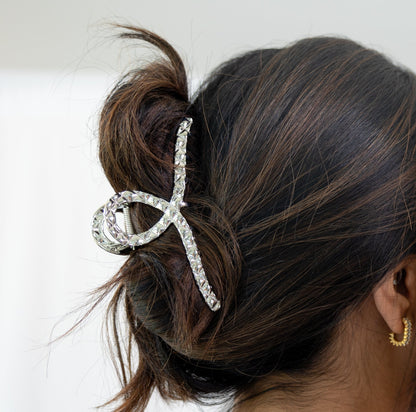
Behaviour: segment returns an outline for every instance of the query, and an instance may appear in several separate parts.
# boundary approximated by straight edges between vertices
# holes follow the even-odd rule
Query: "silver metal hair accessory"
[[[221,306],[220,301],[212,290],[204,271],[198,249],[190,227],[179,209],[187,204],[183,200],[185,188],[186,167],[186,149],[187,139],[192,122],[192,118],[185,118],[180,124],[177,134],[175,149],[175,158],[174,183],[173,194],[169,202],[151,194],[139,191],[123,191],[112,196],[108,202],[97,210],[93,217],[92,234],[97,244],[106,251],[114,254],[118,254],[125,249],[138,247],[150,242],[158,237],[173,223],[179,232],[196,283],[206,303],[212,311],[217,311]],[[148,230],[141,233],[134,233],[130,215],[129,204],[135,202],[143,203],[156,208],[164,213],[157,223]],[[124,215],[125,232],[120,228],[116,220],[116,212],[122,210]]]

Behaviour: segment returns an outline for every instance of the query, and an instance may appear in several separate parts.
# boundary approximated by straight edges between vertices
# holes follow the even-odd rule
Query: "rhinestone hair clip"
[[[192,122],[192,118],[185,118],[181,123],[177,132],[177,138],[175,148],[175,158],[174,183],[173,194],[169,202],[151,194],[139,191],[125,191],[117,193],[103,206],[98,209],[94,215],[92,226],[92,234],[97,244],[106,251],[115,254],[119,254],[125,249],[138,247],[150,242],[158,237],[173,223],[179,232],[196,283],[208,307],[213,311],[217,311],[221,306],[220,301],[212,290],[204,271],[198,249],[191,229],[184,216],[180,213],[180,208],[187,204],[183,201],[185,187],[186,167],[186,149],[187,139]],[[130,214],[129,205],[134,202],[143,203],[158,209],[164,213],[156,224],[146,231],[141,233],[134,233]],[[119,226],[116,219],[116,211],[123,211],[125,228],[124,232]]]

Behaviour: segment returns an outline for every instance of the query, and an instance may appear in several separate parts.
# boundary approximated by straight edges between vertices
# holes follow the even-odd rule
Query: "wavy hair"
[[[121,270],[98,291],[100,295],[114,293],[107,313],[114,328],[115,344],[123,387],[114,400],[119,401],[116,412],[143,411],[155,387],[164,398],[186,400],[226,399],[244,390],[258,378],[271,374],[301,372],[307,374],[330,344],[338,324],[367,297],[384,275],[408,254],[415,252],[416,170],[416,75],[376,51],[345,38],[324,36],[301,39],[285,47],[254,50],[230,59],[212,72],[193,97],[188,94],[186,69],[179,55],[169,43],[152,32],[137,27],[123,26],[122,38],[147,42],[159,49],[160,57],[126,74],[113,89],[102,108],[99,126],[99,155],[104,171],[115,191],[142,190],[170,200],[173,183],[173,161],[176,128],[186,115],[194,119],[188,143],[186,206],[182,211],[194,232],[207,278],[223,303],[219,312],[211,313],[199,293],[178,234],[172,226],[160,238],[131,252]],[[133,222],[137,231],[148,229],[161,214],[148,206],[135,204]],[[121,337],[116,324],[120,312],[128,319],[128,337]],[[138,349],[138,361],[133,355]]]

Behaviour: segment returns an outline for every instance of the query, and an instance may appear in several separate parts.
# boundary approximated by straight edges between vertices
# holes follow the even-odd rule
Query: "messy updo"
[[[183,62],[171,45],[150,31],[125,26],[121,37],[148,42],[159,50],[161,57],[131,72],[121,79],[104,102],[99,125],[99,157],[106,175],[115,191],[140,190],[168,200],[172,195],[175,133],[184,116],[194,119],[187,145],[186,207],[181,210],[193,230],[205,272],[223,307],[217,312],[210,311],[201,296],[193,278],[179,234],[172,225],[159,238],[130,252],[124,266],[100,291],[115,291],[108,310],[114,326],[123,387],[115,399],[122,401],[116,411],[143,411],[155,387],[165,399],[202,400],[215,397],[230,398],[267,374],[307,373],[326,350],[340,321],[368,296],[380,279],[406,255],[415,251],[416,171],[416,78],[409,70],[397,66],[381,54],[347,39],[334,37],[305,38],[281,49],[261,49],[245,53],[224,63],[211,74],[192,98],[188,93],[188,81]],[[160,216],[160,211],[137,203],[133,208],[133,223],[137,232],[149,229]],[[120,338],[116,320],[121,312],[127,316],[129,337]],[[138,349],[138,363],[134,362],[134,349]],[[127,346],[127,359],[122,349]]]

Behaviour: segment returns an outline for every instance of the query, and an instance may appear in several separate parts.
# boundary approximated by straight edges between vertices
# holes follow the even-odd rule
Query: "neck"
[[[352,385],[346,382],[329,381],[323,376],[319,382],[305,384],[304,378],[302,384],[289,384],[283,389],[282,379],[288,378],[280,376],[258,382],[248,391],[236,398],[234,412],[300,412],[304,411],[313,412],[366,412],[370,411],[385,412],[398,412],[409,411],[409,402],[403,402],[402,396],[398,396],[394,391],[382,392],[381,388],[376,389],[369,386]]]
[[[366,412],[370,411],[385,412],[402,412],[411,410],[413,394],[413,378],[409,364],[412,357],[411,349],[392,350],[387,338],[384,325],[368,325],[358,316],[346,322],[331,348],[332,355],[327,355],[319,362],[320,368],[312,368],[307,374],[279,374],[260,379],[246,391],[236,397],[233,412],[278,412],[283,411],[334,412]],[[376,332],[380,326],[382,333]],[[350,346],[344,343],[351,342]]]

